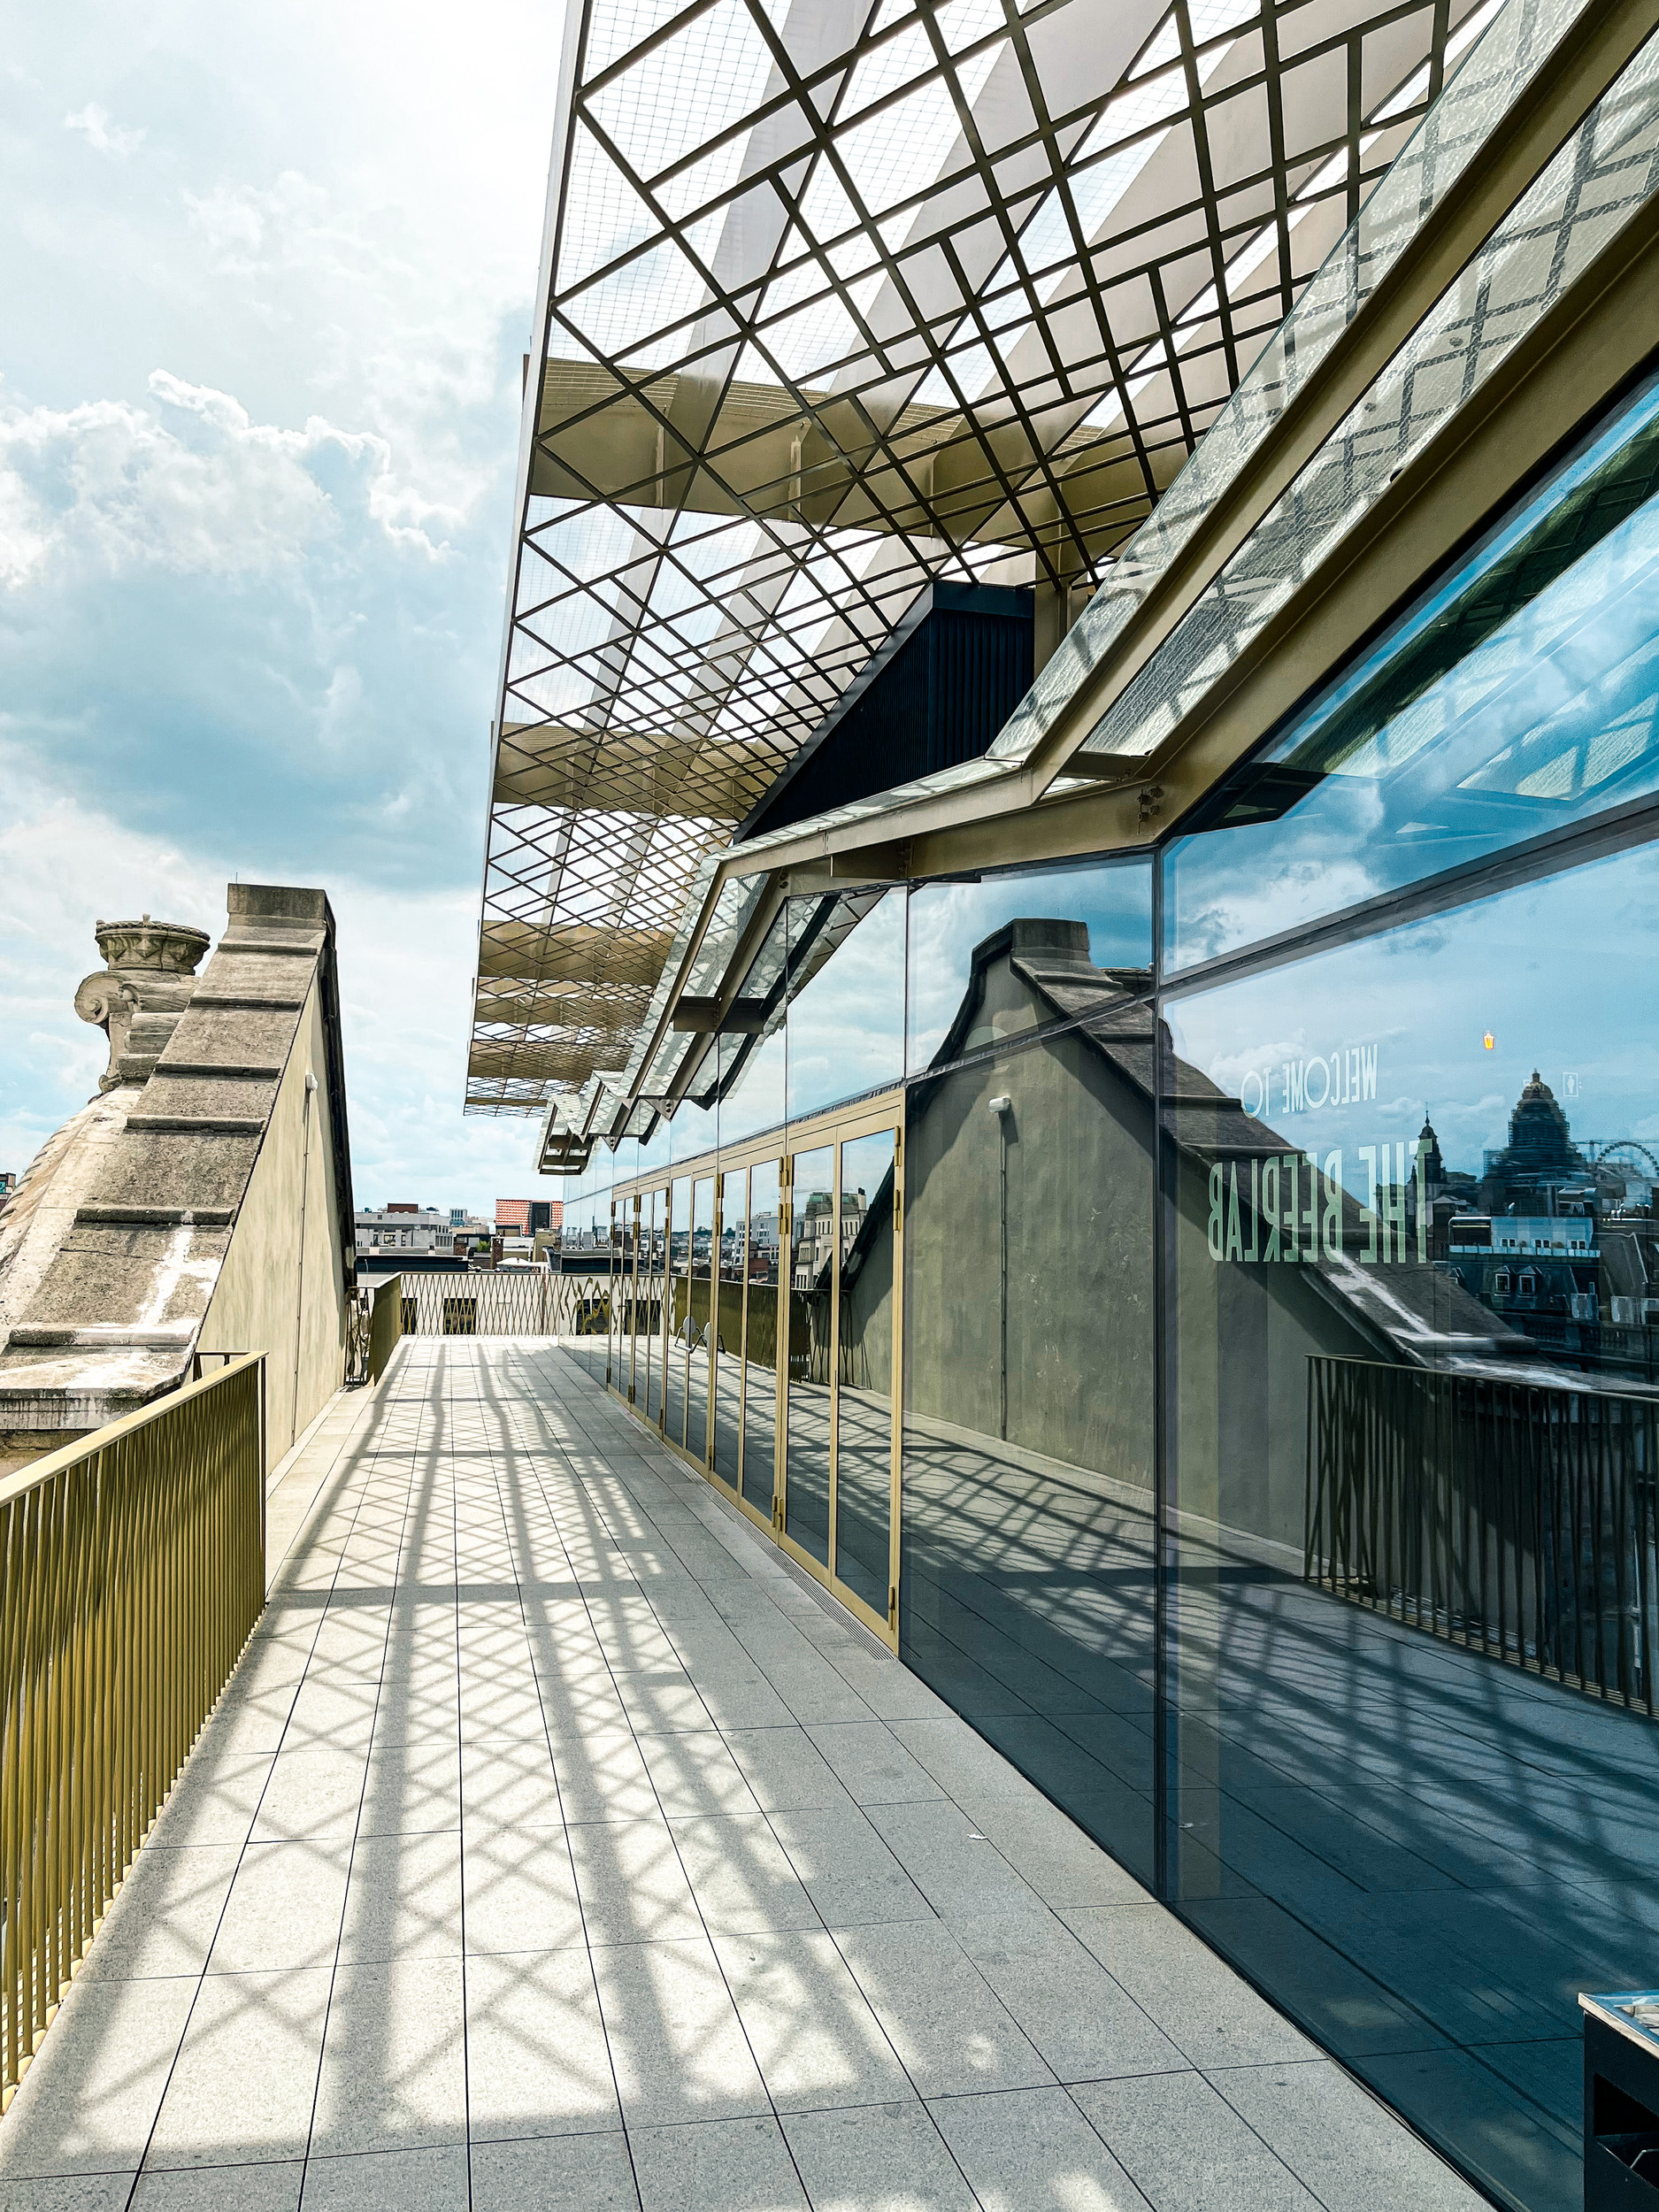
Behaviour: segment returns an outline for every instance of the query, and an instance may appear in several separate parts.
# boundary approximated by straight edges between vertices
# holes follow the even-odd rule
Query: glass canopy
[[[626,1069],[696,879],[930,578],[979,579],[1033,588],[1039,661],[1051,651],[1385,172],[1497,0],[1123,0],[1109,11],[1088,0],[588,0],[572,12],[549,206],[542,358],[529,363],[518,546],[499,711],[467,1110],[534,1112]]]

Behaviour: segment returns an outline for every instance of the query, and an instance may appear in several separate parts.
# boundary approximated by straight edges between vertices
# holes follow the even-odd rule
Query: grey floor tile
[[[248,1844],[243,1852],[207,1962],[211,1974],[285,1970],[333,1965],[338,1947],[351,1845],[348,1838],[321,1837],[293,1841]]]
[[[472,2160],[472,2212],[638,2212],[639,2200],[626,2140],[620,2131],[475,2145]]]
[[[934,1918],[932,1908],[860,1809],[849,1801],[838,1807],[780,1810],[767,1816],[824,1924],[833,1929]]]
[[[1165,2033],[1193,2065],[1204,2068],[1317,2057],[1315,2047],[1159,1904],[1069,1909],[1060,1915],[1116,1980]]]
[[[297,1693],[280,1746],[284,1753],[313,1749],[331,1749],[365,1754],[374,1726],[380,1688],[379,1655],[372,1673],[353,1678],[333,1668],[314,1667],[309,1671]]]
[[[565,1820],[572,1824],[661,1817],[661,1809],[639,1745],[630,1729],[606,1724],[556,1740],[555,1758]]]
[[[687,1671],[675,1660],[671,1663],[641,1669],[617,1668],[613,1674],[614,1686],[631,1725],[637,1732],[658,1736],[687,1732],[706,1732],[715,1724]]]
[[[140,2176],[132,2202],[132,2212],[297,2212],[304,2170],[301,2161],[218,2165],[190,2170],[148,2170]]]
[[[630,2127],[759,2114],[767,2110],[767,2097],[715,1955],[706,1937],[682,1942],[620,1945],[592,1953],[603,2018],[626,2121]]]
[[[157,1816],[148,1842],[164,1846],[239,1845],[249,1836],[274,1762],[268,1756],[235,1753],[219,1754],[204,1744],[188,1761]]]
[[[550,1950],[585,1940],[583,1920],[567,1833],[563,1828],[474,1828],[467,1832],[465,1847],[465,1939],[468,1953]]]
[[[1478,2212],[1486,2200],[1339,2067],[1324,2060],[1288,2065],[1230,2069],[1212,2076],[1212,2085],[1330,2212],[1366,2212],[1384,2203],[1394,2212]]]
[[[808,2212],[808,2201],[777,2120],[769,2116],[631,2130],[629,2139],[643,2212]]]
[[[0,2129],[0,2179],[138,2169],[180,2041],[196,1985],[188,1978],[164,1979],[101,1983],[82,1978],[73,1985],[40,2051],[25,2075]]]
[[[466,1972],[466,2002],[469,2123],[473,2141],[612,2129],[621,2124],[611,2057],[595,1993],[592,1964],[586,1948],[570,1947],[549,1953],[515,1952],[469,1959]]]
[[[460,1827],[460,1738],[451,1727],[407,1741],[376,1741],[369,1753],[369,1777],[363,1796],[363,1816],[358,1824],[358,1835],[405,1836],[419,1827]]]
[[[987,1740],[955,1715],[920,1720],[898,1719],[889,1723],[892,1732],[924,1768],[954,1800],[963,1803],[978,1797],[1029,1802],[1036,1795],[1032,1786]]]
[[[924,2106],[912,2103],[868,2107],[856,2110],[787,2115],[782,2125],[815,2212],[973,2212],[974,2199],[946,2143]]]
[[[419,1958],[340,1967],[336,1973],[318,2085],[311,2154],[326,2156],[358,2152],[436,2147],[465,2140],[466,2125],[462,1962],[452,1958]]]
[[[152,2168],[210,2167],[235,2162],[292,2160],[304,2154],[309,2134],[332,1970],[326,1967],[293,1973],[251,1973],[211,1977],[203,1982],[156,2121],[146,2163]]]
[[[306,2165],[301,2212],[468,2212],[468,2164],[465,2146],[419,2150],[371,2153],[342,2157],[312,2157]],[[226,2212],[242,2212],[233,2198],[227,2202]]]
[[[837,1933],[837,1944],[913,2084],[924,2097],[964,2094],[987,2089],[1054,2085],[1055,2077],[1002,2001],[979,1974],[945,1924],[932,1919],[913,1924],[858,1929]]]
[[[710,1933],[738,1933],[780,1929],[819,1930],[822,1924],[812,1902],[765,1816],[757,1810],[742,1816],[676,1821],[671,1832],[704,1924]]]
[[[882,1721],[872,1721],[813,1724],[806,1732],[851,1797],[865,1806],[942,1799],[944,1792]]]
[[[1146,2212],[1147,2201],[1064,2090],[1039,2089],[986,2093],[940,2100],[929,2109],[984,2212],[1064,2212],[1086,2205],[1091,2212]]]
[[[670,1826],[659,1816],[650,1819],[584,1824],[567,1831],[587,1939],[594,1944],[663,1943],[701,1935],[703,1923]]]
[[[0,2180],[0,2212],[126,2212],[135,2177],[125,2171],[11,2180]]]
[[[725,1732],[799,1725],[793,1710],[760,1668],[753,1666],[721,1666],[694,1674],[700,1696],[714,1724]]]
[[[96,1979],[123,1979],[157,1975],[199,1974],[205,1962],[242,1855],[236,1846],[204,1846],[173,1848],[151,1843],[141,1848],[88,1955],[81,1972]]]
[[[1201,2075],[1189,2072],[1079,2085],[1071,2095],[1109,2148],[1157,2212],[1187,2212],[1187,2208],[1202,2205],[1206,2212],[1316,2212],[1317,2200]]]
[[[540,1731],[511,1738],[464,1740],[461,1754],[462,1825],[469,1831],[482,1824],[503,1828],[552,1825],[561,1822],[565,1815],[554,1761],[544,1734]]]
[[[355,1832],[366,1776],[367,1751],[324,1746],[282,1751],[276,1758],[251,1832],[256,1842],[323,1836],[349,1836]]]
[[[342,1962],[354,1963],[459,1955],[462,1948],[460,1832],[416,1830],[408,1832],[359,1834],[354,1848],[338,1953]]]
[[[718,1731],[706,1729],[664,1735],[638,1734],[638,1745],[662,1811],[672,1821],[695,1817],[754,1814],[762,1809],[728,1747]]]
[[[1027,1913],[1046,1916],[1047,1909],[1040,1897],[956,1805],[941,1798],[934,1802],[874,1803],[866,1808],[872,1824],[934,1910],[941,1916]]]
[[[951,1922],[951,1932],[1056,2076],[1063,2082],[1183,2070],[1189,2062],[1067,1927],[1050,1916],[1040,1920],[1020,1914],[1012,1917],[965,1918]]]
[[[849,1803],[848,1793],[804,1729],[792,1720],[786,1725],[726,1732],[726,1742],[758,1804],[766,1811],[825,1809]]]
[[[826,2109],[913,2099],[914,2094],[899,2059],[832,1936],[821,1931],[715,1937],[714,1947],[771,2100],[779,2111]]]
[[[875,1719],[871,1709],[827,1660],[812,1649],[809,1656],[787,1661],[773,1668],[762,1660],[760,1668],[796,1722],[806,1727],[814,1724],[864,1722]]]
[[[1151,1901],[1148,1892],[1125,1869],[1054,1805],[1033,1793],[1028,1800],[973,1793],[959,1801],[976,1829],[988,1839],[1041,1898],[1053,1908],[1106,1906]]]

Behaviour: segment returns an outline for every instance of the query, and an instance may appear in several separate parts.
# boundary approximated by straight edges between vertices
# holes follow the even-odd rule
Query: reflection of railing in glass
[[[1305,1578],[1396,1620],[1603,1698],[1656,1713],[1654,1649],[1659,1633],[1659,1575],[1655,1571],[1655,1471],[1659,1466],[1659,1400],[1340,1358],[1310,1358]]]

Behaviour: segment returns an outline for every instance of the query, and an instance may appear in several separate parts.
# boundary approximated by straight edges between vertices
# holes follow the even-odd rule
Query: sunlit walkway
[[[0,2130],[0,2212],[322,2207],[754,2208],[981,2208],[995,2212],[1464,2207],[1479,2201],[697,1479],[669,1457],[567,1357],[541,1345],[410,1340],[374,1401],[342,1401],[272,1501],[272,1558],[296,1528],[264,1621]]]

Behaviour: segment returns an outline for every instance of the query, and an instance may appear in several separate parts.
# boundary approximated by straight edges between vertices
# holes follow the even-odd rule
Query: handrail
[[[264,1353],[250,1352],[225,1356],[227,1363],[211,1374],[194,1379],[176,1390],[45,1455],[25,1468],[0,1480],[0,1511],[29,1489],[74,1464],[96,1450],[103,1450],[148,1425],[173,1415],[190,1397],[221,1384],[227,1377],[264,1360]]]
[[[50,1454],[0,1484],[0,2106],[7,2103],[260,1615],[265,1602],[263,1354],[242,1354],[212,1374]]]

